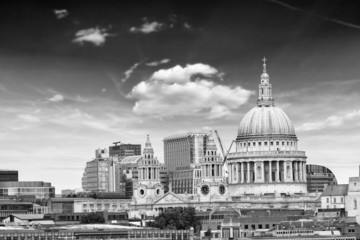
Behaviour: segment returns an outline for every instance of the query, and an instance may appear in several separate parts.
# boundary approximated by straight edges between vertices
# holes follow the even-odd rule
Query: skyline
[[[300,3],[294,1],[259,0],[238,2],[234,1],[208,3],[200,1],[194,4],[161,1],[157,4],[141,1],[119,3],[113,0],[102,3],[91,1],[86,3],[66,1],[47,3],[39,1],[8,3],[3,5],[0,24],[2,36],[0,40],[0,130],[2,169],[19,169],[19,180],[35,180],[51,182],[57,190],[81,187],[81,178],[86,162],[93,158],[95,149],[107,147],[117,140],[144,145],[148,133],[157,156],[163,162],[163,138],[173,134],[212,129],[218,131],[226,150],[235,138],[240,121],[247,111],[256,105],[257,91],[262,71],[262,57],[268,58],[267,66],[276,106],[284,110],[294,123],[300,150],[306,151],[307,163],[327,166],[333,171],[340,183],[346,183],[349,176],[358,176],[360,128],[360,81],[359,74],[360,44],[360,18],[357,13],[359,8],[354,1],[308,1]]]

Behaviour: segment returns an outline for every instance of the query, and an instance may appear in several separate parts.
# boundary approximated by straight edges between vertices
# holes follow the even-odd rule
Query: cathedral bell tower
[[[154,159],[154,151],[152,147],[150,142],[149,135],[147,135],[147,140],[143,152],[143,157],[138,160],[138,179],[134,183],[134,191],[133,198],[138,204],[145,203],[152,203],[156,199],[164,195],[164,188],[160,181],[160,164],[156,157]]]
[[[207,202],[216,201],[227,200],[228,192],[228,188],[225,177],[223,171],[223,160],[221,156],[217,152],[217,148],[211,132],[206,145],[206,154],[200,162],[201,168],[201,180],[198,184],[197,188],[197,192],[199,195],[201,201],[209,201]]]
[[[259,91],[257,103],[258,106],[274,106],[274,100],[272,97],[272,86],[269,81],[269,74],[267,73],[266,66],[266,60],[267,60],[264,56],[263,61],[263,72],[261,76],[261,81],[259,85]]]

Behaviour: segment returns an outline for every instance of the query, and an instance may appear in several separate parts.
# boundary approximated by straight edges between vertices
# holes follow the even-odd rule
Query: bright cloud
[[[156,21],[150,22],[149,22],[147,18],[145,18],[143,19],[144,23],[139,27],[132,27],[130,28],[130,32],[135,33],[139,33],[148,34],[153,32],[157,32],[161,30],[162,30],[165,25],[162,23]]]
[[[75,35],[75,37],[73,40],[73,42],[82,45],[85,43],[83,42],[88,42],[93,44],[96,46],[101,46],[105,43],[106,39],[106,37],[110,36],[110,35],[105,28],[99,29],[101,28],[95,27],[97,28],[92,28],[78,31]]]
[[[69,13],[68,12],[66,9],[60,9],[58,10],[56,9],[55,8],[54,13],[58,19],[61,19],[67,17]]]
[[[132,74],[136,69],[142,62],[138,62],[140,63],[136,63],[133,65],[128,69],[124,72],[124,77],[121,81],[124,83],[130,78]]]
[[[171,62],[170,61],[170,59],[162,59],[162,60],[150,62],[146,63],[147,66],[157,66]]]
[[[55,95],[48,99],[49,101],[54,102],[59,102],[64,101],[65,97],[63,95],[59,94],[55,94]]]
[[[148,81],[143,81],[136,85],[128,95],[128,97],[137,100],[132,110],[137,114],[142,115],[146,115],[157,118],[167,118],[180,115],[187,116],[204,114],[208,119],[213,119],[227,117],[231,114],[231,111],[238,108],[245,103],[253,92],[242,88],[222,85],[206,78],[218,78],[218,70],[206,64],[198,63],[182,67],[178,65],[169,69],[162,69],[154,73]]]
[[[36,123],[40,122],[40,119],[37,117],[33,115],[27,114],[20,114],[17,116],[20,120],[30,123]]]
[[[324,121],[322,121],[308,122],[301,125],[297,130],[302,131],[307,131],[320,130],[326,128],[337,127],[342,126],[345,122],[350,121],[357,118],[360,118],[360,110],[358,110],[342,115],[335,115],[327,117]]]

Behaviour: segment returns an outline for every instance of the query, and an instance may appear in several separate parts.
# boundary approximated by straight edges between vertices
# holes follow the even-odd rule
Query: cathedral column
[[[286,182],[287,180],[287,174],[286,161],[283,161],[283,182]]]
[[[272,161],[269,161],[269,182],[272,182]]]
[[[303,172],[304,182],[308,181],[307,180],[306,169],[306,162],[305,161],[302,163],[303,167]]]
[[[244,183],[244,162],[242,162],[241,165],[241,183]]]
[[[235,172],[236,170],[235,179],[236,177],[235,182],[238,183],[239,181],[239,163],[236,163],[235,166]]]
[[[247,162],[247,183],[250,183],[250,162]]]
[[[300,180],[298,181],[303,182],[303,170],[302,163],[303,162],[299,161],[299,167],[300,171],[299,172]]]
[[[296,160],[294,163],[295,170],[294,168],[295,172],[294,181],[297,182],[298,182],[299,178],[298,180],[298,163]]]
[[[261,164],[261,169],[262,167],[261,172],[261,182],[265,182],[265,161],[262,161]]]
[[[229,164],[229,169],[228,167],[229,174],[228,178],[230,183],[232,183],[232,164]]]
[[[279,161],[276,161],[276,177],[275,181],[278,182],[280,182],[280,172],[279,165]]]
[[[294,182],[293,173],[293,165],[291,161],[290,162],[290,176],[291,182]]]

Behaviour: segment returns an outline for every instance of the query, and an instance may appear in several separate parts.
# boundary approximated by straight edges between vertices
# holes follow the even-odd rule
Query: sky
[[[267,57],[267,68],[273,88],[274,104],[283,109],[294,123],[300,150],[306,151],[307,163],[325,165],[335,173],[339,183],[348,183],[348,177],[359,175],[360,136],[360,8],[355,1],[334,1],[247,0],[241,1],[28,1],[13,1],[1,4],[0,13],[0,168],[18,170],[20,181],[50,181],[57,190],[81,188],[81,179],[86,162],[94,158],[95,148],[106,148],[116,142],[144,144],[149,133],[157,158],[163,162],[163,139],[170,135],[192,131],[217,130],[226,149],[236,137],[238,125],[246,112],[256,105],[256,94],[262,71],[262,57]]]

